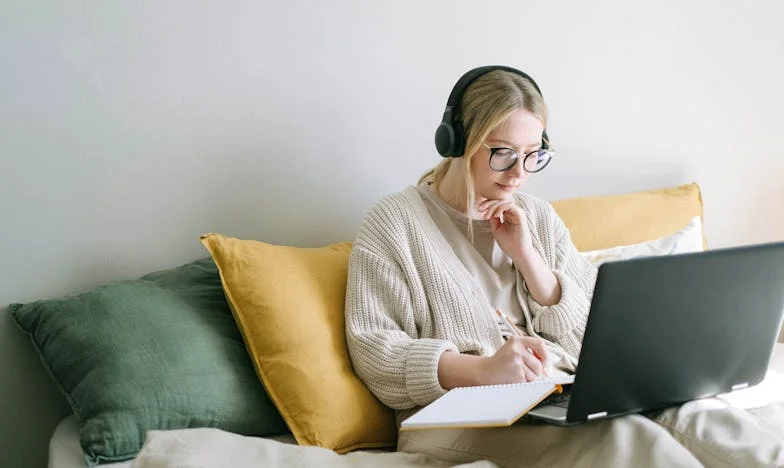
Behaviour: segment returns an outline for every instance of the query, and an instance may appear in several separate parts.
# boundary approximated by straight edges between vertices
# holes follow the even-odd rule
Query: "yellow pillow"
[[[376,399],[353,371],[346,345],[344,326],[344,309],[348,262],[351,246],[348,242],[317,248],[303,248],[274,245],[252,240],[242,240],[217,234],[206,234],[200,238],[219,268],[224,290],[257,372],[276,406],[299,444],[324,447],[340,453],[362,448],[396,447],[396,425],[393,411]]]
[[[672,234],[687,226],[693,217],[698,216],[702,219],[703,205],[699,186],[695,183],[670,188],[616,195],[573,198],[551,202],[553,206],[570,231],[573,242],[579,251],[587,251],[645,242]]]

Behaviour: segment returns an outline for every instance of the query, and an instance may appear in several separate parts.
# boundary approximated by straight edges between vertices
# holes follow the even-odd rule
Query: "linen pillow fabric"
[[[573,242],[578,250],[583,251],[597,250],[649,241],[672,234],[690,222],[696,215],[702,219],[703,207],[700,189],[696,182],[676,187],[614,195],[572,198],[551,202],[554,208],[569,230]]]
[[[10,306],[13,319],[31,339],[49,373],[67,399],[79,422],[80,442],[89,465],[132,459],[142,447],[147,431],[196,427],[212,427],[247,435],[268,435],[289,432],[256,376],[224,295],[216,266],[209,257],[173,269],[149,274],[139,279],[110,283],[80,295]]]
[[[703,235],[701,219],[695,216],[688,225],[674,234],[650,241],[630,245],[607,248],[580,253],[596,267],[606,262],[653,256],[660,256],[703,251]]]
[[[259,376],[299,444],[320,446],[341,453],[360,448],[396,447],[396,428],[394,412],[380,402],[354,373],[346,345],[344,322],[344,312],[350,243],[340,243],[317,248],[303,248],[268,244],[259,241],[238,239],[217,234],[207,234],[202,237],[202,242],[218,265],[226,294]]]

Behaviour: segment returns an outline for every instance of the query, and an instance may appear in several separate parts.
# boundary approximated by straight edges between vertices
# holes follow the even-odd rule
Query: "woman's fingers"
[[[537,380],[537,378],[534,372],[527,368],[524,369],[525,381],[527,382],[531,382]]]
[[[515,343],[515,361],[519,368],[526,382],[536,380],[542,376],[543,370],[541,361],[536,357],[531,349],[527,347],[525,341],[531,341],[529,340],[517,338],[519,341]]]
[[[485,217],[489,217],[489,215],[499,203],[503,202],[500,200],[486,200],[481,203],[478,206],[479,211],[483,213]]]
[[[547,366],[547,352],[546,347],[543,340],[536,339],[527,344],[528,346],[534,354],[536,358],[540,361],[543,366]]]
[[[520,215],[519,209],[517,209],[515,205],[511,204],[505,206],[499,207],[494,213],[493,217],[504,223],[520,224],[522,219]]]
[[[502,214],[506,217],[506,212],[510,211],[512,207],[512,201],[498,201],[488,206],[488,207],[485,211],[485,217],[488,219],[496,218],[500,218]]]
[[[481,211],[483,211],[491,204],[495,202],[496,202],[500,201],[498,200],[485,199],[477,205],[477,209]]]
[[[494,206],[489,210],[488,211],[488,217],[489,219],[498,218],[500,219],[500,215],[505,211],[506,211],[505,207],[503,204],[499,204]]]
[[[523,355],[523,363],[527,370],[532,373],[535,379],[539,378],[542,374],[542,363],[535,355],[530,352],[526,350],[526,351]]]
[[[520,209],[514,204],[510,203],[507,209],[503,214],[505,221],[507,220],[514,224],[519,224],[521,221],[520,213]]]

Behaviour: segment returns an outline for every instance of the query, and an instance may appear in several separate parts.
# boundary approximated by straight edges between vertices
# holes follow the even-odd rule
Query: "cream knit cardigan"
[[[438,382],[437,369],[441,354],[447,350],[485,356],[492,355],[504,342],[492,308],[478,284],[455,254],[435,224],[417,190],[414,186],[381,199],[367,214],[356,237],[350,257],[345,311],[347,344],[355,372],[380,401],[392,408],[401,410],[427,405],[445,392]],[[515,198],[526,214],[534,246],[560,282],[562,295],[559,303],[545,308],[528,295],[522,278],[518,282],[517,291],[525,317],[527,334],[544,338],[560,346],[575,364],[580,350],[597,270],[580,255],[572,243],[567,229],[550,204],[533,196],[517,193]]]

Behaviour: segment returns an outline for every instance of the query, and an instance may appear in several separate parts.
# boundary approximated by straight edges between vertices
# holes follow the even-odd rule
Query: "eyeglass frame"
[[[544,140],[542,147],[527,153],[521,158],[519,152],[513,148],[505,147],[501,146],[497,147],[492,147],[483,141],[482,143],[484,147],[490,150],[490,156],[488,164],[493,172],[505,172],[510,170],[522,160],[523,170],[528,173],[536,173],[540,172],[547,167],[554,156],[555,152],[547,147],[547,144]],[[511,151],[517,155],[517,159],[505,169],[497,170],[493,168],[490,162],[497,151],[502,149]],[[547,161],[540,169],[533,171],[526,170],[525,162],[527,158],[544,150],[549,156]]]

